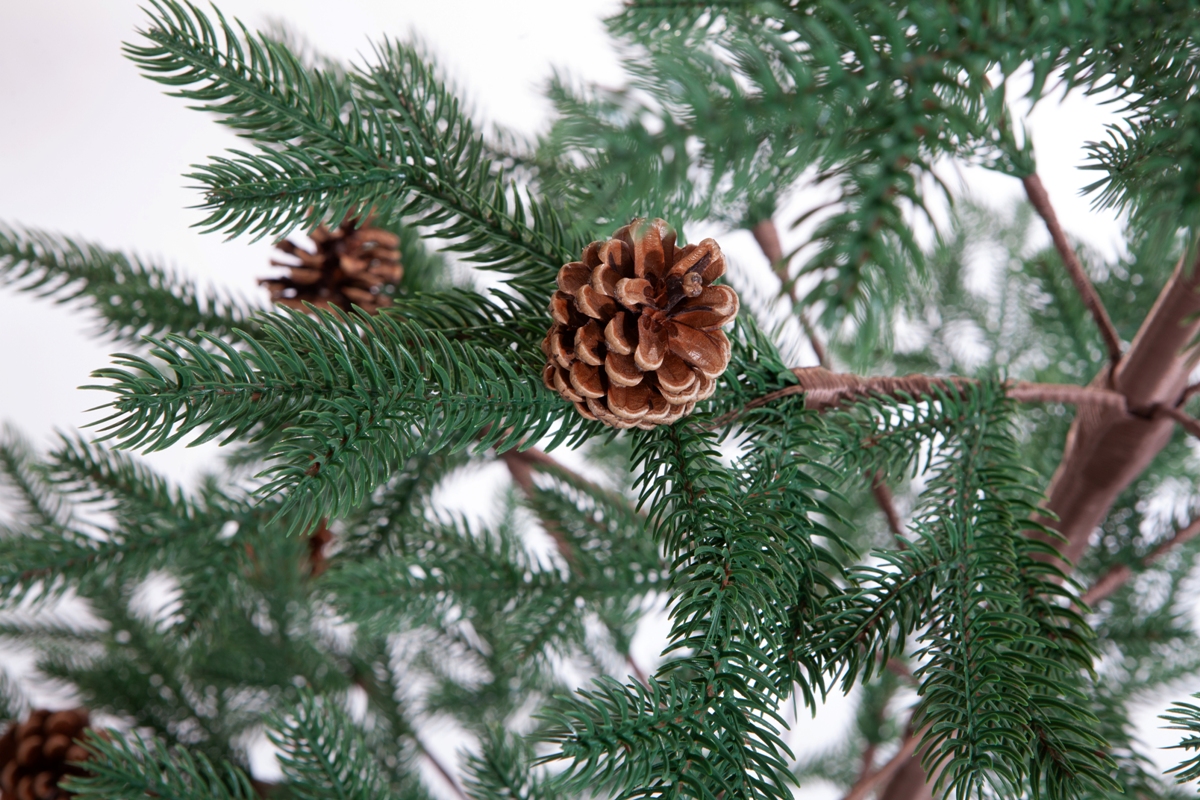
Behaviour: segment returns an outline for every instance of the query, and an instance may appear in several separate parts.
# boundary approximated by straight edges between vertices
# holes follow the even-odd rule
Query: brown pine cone
[[[710,397],[731,356],[730,342],[720,328],[735,319],[740,303],[732,287],[710,285],[725,273],[726,263],[717,243],[711,239],[676,249],[676,232],[662,219],[638,219],[615,232],[610,240],[588,244],[581,262],[568,263],[560,269],[550,311],[555,321],[541,347],[548,360],[542,374],[545,385],[573,403],[580,414],[615,428],[649,428],[674,422],[692,411],[696,402]]]
[[[381,291],[385,285],[398,283],[403,274],[398,252],[399,238],[389,231],[368,226],[356,228],[357,219],[347,219],[334,231],[323,225],[308,234],[318,248],[315,252],[304,249],[288,240],[279,241],[275,247],[296,259],[296,263],[272,260],[271,265],[289,268],[290,273],[285,277],[262,279],[258,283],[267,287],[273,302],[303,310],[305,301],[326,310],[333,306],[349,312],[353,303],[369,313],[392,304],[392,299]]]
[[[24,722],[11,724],[0,738],[0,800],[56,800],[73,796],[57,784],[67,775],[81,775],[84,771],[68,762],[86,760],[88,752],[76,741],[88,728],[88,711],[80,708],[52,713],[44,709],[33,710]]]

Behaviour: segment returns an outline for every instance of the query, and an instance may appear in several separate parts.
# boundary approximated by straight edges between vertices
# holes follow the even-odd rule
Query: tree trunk
[[[1067,538],[1062,547],[1064,557],[1073,565],[1085,551],[1094,530],[1101,524],[1118,495],[1139,476],[1170,439],[1175,425],[1171,418],[1154,417],[1155,406],[1178,404],[1196,359],[1196,349],[1187,347],[1200,329],[1200,294],[1196,293],[1200,282],[1195,263],[1186,269],[1182,258],[1140,329],[1132,345],[1111,376],[1106,368],[1091,384],[1108,387],[1126,396],[1129,413],[1099,406],[1080,407],[1068,435],[1063,457],[1050,483],[1046,506],[1059,520],[1040,519]]]

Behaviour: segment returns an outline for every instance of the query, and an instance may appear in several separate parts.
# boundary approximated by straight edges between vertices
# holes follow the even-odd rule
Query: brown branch
[[[1164,405],[1154,407],[1155,416],[1165,416],[1171,418],[1181,426],[1186,431],[1193,436],[1200,438],[1200,422],[1187,414],[1177,407]]]
[[[896,773],[911,759],[919,744],[922,732],[908,732],[902,741],[900,749],[889,761],[877,770],[861,777],[851,788],[843,800],[863,800],[879,787],[889,782]]]
[[[498,455],[507,467],[513,480],[530,501],[534,498],[535,487],[532,475],[532,466],[536,459],[528,455],[529,451],[518,452],[515,448]],[[573,547],[565,533],[555,521],[542,517],[540,520],[545,531],[554,540],[556,547],[567,563],[573,566],[578,563]],[[547,454],[540,454],[556,464]]]
[[[646,674],[633,658],[631,654],[627,653],[625,655],[627,664],[630,668],[634,676],[642,686],[649,687],[648,678]]]
[[[1115,566],[1098,579],[1085,593],[1081,598],[1083,604],[1090,606],[1108,597],[1128,581],[1133,574],[1132,568],[1124,564]],[[1149,567],[1170,550],[1200,535],[1200,518],[1197,518],[1156,546],[1145,556],[1139,562],[1142,568]]]
[[[1081,299],[1093,317],[1108,351],[1110,362],[1115,367],[1122,355],[1120,339],[1099,296],[1084,269],[1075,251],[1070,245],[1060,224],[1045,188],[1038,175],[1034,173],[1021,179],[1032,205],[1045,222],[1054,244]]]
[[[888,526],[898,545],[902,549],[907,549],[907,543],[904,537],[903,527],[898,513],[895,507],[892,494],[884,479],[883,471],[877,471],[872,478],[872,493],[877,504],[885,516]]]
[[[1187,386],[1183,392],[1181,398],[1179,405],[1181,406],[1187,403],[1193,395],[1200,391],[1200,382]]]
[[[470,800],[458,783],[452,774],[430,750],[425,745],[417,735],[413,732],[412,737],[418,749],[423,757],[431,764],[450,786],[456,795],[461,800]]]
[[[808,318],[806,311],[800,304],[795,285],[789,274],[788,260],[783,253],[777,227],[772,219],[767,218],[754,225],[751,232],[781,283],[781,288],[788,296],[821,366],[828,367],[827,352],[822,341]]]

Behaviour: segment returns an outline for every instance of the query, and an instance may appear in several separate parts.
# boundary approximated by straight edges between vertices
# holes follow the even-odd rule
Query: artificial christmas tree
[[[424,797],[434,788],[475,798],[617,797],[790,798],[796,783],[826,780],[849,798],[1170,796],[1176,789],[1148,760],[1131,714],[1150,691],[1185,691],[1199,673],[1190,579],[1200,554],[1191,373],[1200,352],[1200,190],[1194,88],[1200,9],[1194,2],[630,3],[609,24],[627,52],[628,84],[615,90],[554,83],[555,121],[535,142],[482,134],[420,48],[388,39],[353,71],[184,3],[161,1],[130,55],[146,72],[247,139],[196,171],[211,231],[278,237],[371,214],[373,254],[338,250],[366,228],[318,234],[285,290],[329,306],[256,312],[218,297],[201,299],[174,274],[137,259],[21,227],[0,227],[0,270],[17,285],[88,303],[126,350],[95,377],[110,401],[95,442],[70,436],[41,456],[9,434],[0,445],[0,467],[15,499],[0,545],[3,602],[46,611],[3,623],[0,634],[37,650],[38,668],[118,724],[111,741],[88,739],[88,772],[65,786],[82,797]],[[1012,101],[1045,102],[1052,83],[1118,98],[1122,126],[1087,151],[1098,202],[1126,211],[1126,251],[1109,260],[1073,247],[1058,221]],[[1030,201],[1012,214],[959,201],[931,241],[916,234],[921,212],[949,191],[934,169],[948,159],[1002,172]],[[226,443],[229,471],[182,492],[122,450],[167,448],[188,439]],[[826,753],[798,761],[787,746],[790,706],[818,709],[834,693],[849,693],[860,709],[853,730]],[[448,513],[439,501],[457,478],[499,462],[516,485],[483,522]],[[684,243],[697,224],[752,233],[778,282],[774,299],[752,290],[749,263],[723,263],[714,238]],[[665,602],[671,625],[659,663],[640,666],[630,645],[645,609]],[[247,742],[264,731],[280,755],[277,786],[249,780]],[[424,242],[502,279],[486,291],[453,279]],[[451,718],[468,753],[460,769],[440,758],[429,732]],[[80,597],[99,624],[70,625],[52,613],[62,597]],[[978,251],[1003,253],[985,288],[970,280]],[[1196,747],[1196,709],[1181,704],[1169,718]],[[806,230],[798,249],[783,247],[776,217]],[[155,582],[170,600],[149,613],[136,602]],[[1053,247],[1035,246],[1035,219]]]

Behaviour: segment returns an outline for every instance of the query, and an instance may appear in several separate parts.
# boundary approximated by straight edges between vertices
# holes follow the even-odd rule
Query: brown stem
[[[1084,594],[1081,598],[1083,604],[1090,606],[1108,597],[1128,581],[1134,572],[1128,565],[1118,565],[1111,569],[1098,579]],[[1140,565],[1144,568],[1150,566],[1170,550],[1200,535],[1200,518],[1197,518],[1152,549],[1147,555],[1140,560]]]
[[[532,476],[532,465],[536,459],[527,455],[529,451],[518,452],[515,448],[498,455],[507,467],[513,480],[529,500],[533,500],[535,488]],[[543,529],[553,539],[558,550],[568,564],[573,565],[577,563],[574,549],[565,533],[557,522],[543,517],[541,520]],[[542,456],[553,461],[547,454],[541,452]]]
[[[754,225],[751,231],[762,252],[768,259],[774,272],[781,282],[781,287],[787,294],[821,366],[828,366],[827,350],[809,319],[806,311],[800,304],[794,282],[789,275],[788,260],[783,253],[777,227],[772,219],[767,218]]]
[[[633,658],[631,654],[626,653],[626,661],[634,676],[644,687],[649,687],[648,678],[646,674]]]
[[[920,740],[921,732],[908,732],[902,741],[900,749],[889,761],[877,770],[861,777],[851,788],[843,800],[863,800],[879,787],[890,782],[895,775],[911,760]]]
[[[894,674],[906,683],[915,687],[919,683],[909,668],[904,662],[897,658],[893,657],[888,659],[885,663],[885,668]]]
[[[441,762],[424,744],[414,733],[412,738],[421,754],[440,774],[449,785],[460,800],[470,800],[458,783],[452,774]]]
[[[1093,317],[1107,348],[1110,362],[1115,367],[1122,355],[1120,339],[1096,291],[1060,225],[1048,195],[1038,175],[1034,173],[1021,179],[1027,194],[1035,209],[1045,222],[1055,246],[1079,295]]]
[[[892,494],[884,479],[882,471],[877,471],[872,478],[872,493],[877,504],[885,516],[888,526],[898,545],[902,550],[907,548],[902,524],[898,513],[895,507]]]
[[[328,557],[326,553],[326,548],[332,541],[335,535],[327,528],[327,518],[322,518],[319,522],[316,530],[310,534],[307,541],[309,552],[309,569],[310,577],[315,578],[319,577],[328,568]]]
[[[1165,416],[1172,419],[1193,436],[1200,438],[1200,422],[1187,414],[1177,407],[1164,405],[1154,408],[1155,416]]]

